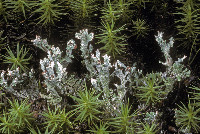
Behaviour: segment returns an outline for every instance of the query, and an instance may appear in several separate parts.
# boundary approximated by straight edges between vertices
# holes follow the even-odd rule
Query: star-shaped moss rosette
[[[29,51],[25,49],[27,48],[24,49],[22,45],[21,49],[19,49],[19,42],[17,45],[17,53],[16,57],[15,55],[11,49],[9,48],[11,47],[6,48],[6,50],[8,54],[9,55],[2,55],[5,59],[4,58],[4,63],[12,64],[11,69],[12,70],[14,70],[18,68],[19,67],[21,73],[22,71],[25,72],[29,69],[27,65],[29,64],[29,59],[30,61],[32,57],[31,54],[28,58],[24,58],[27,57],[28,52]]]

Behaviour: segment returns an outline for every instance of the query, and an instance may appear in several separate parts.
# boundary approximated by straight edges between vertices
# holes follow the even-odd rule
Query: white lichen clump
[[[98,49],[93,54],[93,46],[88,43],[94,39],[94,33],[88,34],[88,29],[84,29],[74,35],[76,38],[81,40],[80,49],[82,53],[81,55],[83,60],[82,62],[85,66],[88,71],[84,78],[77,78],[80,79],[79,85],[83,83],[81,81],[90,80],[91,84],[97,93],[101,93],[105,106],[106,104],[105,110],[113,114],[116,112],[113,112],[120,109],[120,104],[126,99],[126,95],[127,91],[131,91],[132,85],[138,86],[138,82],[142,74],[142,70],[136,69],[135,64],[131,67],[125,65],[117,59],[117,62],[112,64],[110,59],[111,57],[106,54],[103,57]],[[68,65],[72,62],[73,57],[73,50],[77,48],[74,40],[67,41],[66,51],[66,55],[61,58],[62,52],[59,47],[50,46],[46,39],[42,39],[38,36],[36,36],[36,39],[32,40],[33,44],[41,49],[47,53],[47,57],[40,60],[41,70],[44,77],[44,81],[42,82],[46,91],[46,94],[38,93],[38,90],[25,89],[18,92],[15,90],[18,84],[22,84],[27,78],[31,79],[32,83],[29,83],[29,88],[35,89],[38,85],[37,81],[33,76],[33,71],[28,74],[20,74],[18,69],[12,71],[10,70],[1,72],[0,85],[10,92],[16,95],[23,97],[30,97],[34,98],[34,94],[40,94],[41,98],[45,98],[51,103],[57,105],[62,101],[62,95],[76,95],[78,88],[77,90],[70,87],[72,82],[78,80],[73,77],[69,76],[67,69]],[[174,40],[171,37],[169,43],[167,43],[162,39],[163,35],[163,32],[158,32],[158,36],[155,36],[157,41],[160,46],[163,53],[165,57],[165,62],[159,62],[166,66],[166,71],[160,73],[168,91],[165,92],[171,91],[174,81],[180,81],[185,78],[190,76],[190,71],[181,64],[186,57],[180,58],[174,63],[170,55],[170,48],[173,47]],[[111,83],[112,79],[118,79],[118,82]]]

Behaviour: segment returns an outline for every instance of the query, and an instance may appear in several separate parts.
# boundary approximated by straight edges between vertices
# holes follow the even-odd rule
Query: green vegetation
[[[8,114],[6,113],[8,112],[3,111],[3,117],[0,117],[1,123],[0,122],[1,130],[0,128],[1,133],[5,133],[10,134],[14,133],[14,134],[20,131],[17,130],[17,128],[19,125],[12,121],[12,115]]]
[[[136,116],[138,112],[137,110],[133,113],[132,114],[130,113],[131,109],[131,107],[129,107],[129,103],[127,104],[121,104],[120,109],[121,107],[120,112],[116,112],[116,117],[112,118],[110,124],[110,125],[114,126],[115,130],[114,132],[117,133],[134,133],[134,127],[136,124],[134,120],[133,121],[134,116]]]
[[[104,21],[102,22],[103,28],[99,29],[103,32],[99,34],[97,38],[101,40],[97,43],[101,43],[105,45],[106,46],[101,47],[100,50],[103,50],[108,54],[114,57],[115,59],[116,55],[118,55],[122,54],[124,51],[124,47],[128,44],[123,43],[125,42],[125,38],[124,36],[120,36],[118,35],[124,28],[124,26],[120,27],[121,28],[117,28],[115,27],[115,23],[112,19],[112,23],[104,22]]]
[[[134,21],[132,19],[133,28],[132,26],[133,30],[135,36],[136,35],[138,40],[139,37],[145,37],[147,34],[149,30],[149,28],[144,20],[136,19],[138,20]]]
[[[48,127],[46,129],[44,133],[41,132],[37,126],[37,130],[39,131],[36,131],[36,130],[32,128],[27,128],[30,130],[31,134],[52,134],[54,133],[49,132]]]
[[[48,112],[43,113],[42,115],[45,117],[46,121],[44,124],[45,124],[46,131],[51,130],[49,133],[51,133],[62,132],[64,129],[64,133],[68,133],[70,128],[72,128],[72,124],[69,119],[71,117],[70,112],[66,113],[64,108],[62,111],[58,106],[57,108],[56,106],[55,111],[51,110],[48,106]]]
[[[30,2],[27,0],[9,0],[11,1],[6,1],[6,8],[10,9],[11,10],[13,11],[11,12],[20,13],[21,13],[21,11],[26,19],[26,10],[30,9],[30,5],[29,7]]]
[[[162,79],[160,75],[161,74],[155,73],[150,73],[143,77],[144,78],[140,81],[142,81],[142,85],[136,88],[139,92],[137,95],[141,101],[145,102],[146,105],[153,104],[162,100],[165,93],[162,88],[163,87],[165,86],[163,85],[161,85]]]
[[[3,111],[3,116],[0,117],[1,122],[0,125],[2,128],[0,129],[1,133],[14,134],[16,133],[23,132],[23,131],[26,127],[31,126],[31,121],[33,121],[32,113],[30,111],[30,105],[32,104],[28,104],[28,99],[27,99],[23,101],[22,100],[20,104],[17,99],[13,101],[9,100],[11,107],[12,108],[8,109],[9,113],[5,111]]]
[[[95,133],[96,134],[107,134],[111,133],[111,131],[107,131],[107,129],[110,127],[106,124],[108,123],[104,123],[100,122],[100,126],[99,126],[96,124],[94,124],[95,128],[91,128],[93,129],[88,131]]]
[[[40,7],[33,12],[37,13],[41,14],[39,15],[41,16],[36,19],[40,21],[37,23],[42,23],[42,25],[53,24],[54,24],[54,21],[59,19],[60,18],[59,16],[64,14],[62,12],[61,14],[62,8],[62,6],[57,5],[59,4],[52,3],[55,1],[53,0],[40,0],[40,2],[36,4],[35,2],[34,6]]]
[[[178,25],[176,26],[179,31],[179,33],[177,34],[181,35],[179,39],[178,37],[177,39],[182,41],[182,45],[181,46],[186,48],[189,49],[191,48],[191,44],[195,38],[200,32],[200,22],[199,18],[200,18],[198,14],[199,14],[199,9],[197,9],[195,5],[196,5],[193,0],[187,0],[186,2],[182,2],[183,6],[182,7],[178,7],[178,12],[173,14],[177,15],[181,15],[182,17],[178,20],[177,20],[174,22]],[[196,39],[196,41],[199,41],[199,39]]]
[[[0,34],[0,51],[1,49],[5,44],[4,42],[6,38],[7,37],[2,37],[2,35],[4,31],[1,31]]]
[[[195,91],[191,92],[190,92],[193,97],[191,99],[195,101],[195,103],[193,105],[195,104],[195,106],[200,107],[200,88],[195,86],[191,87],[189,87]]]
[[[138,133],[141,134],[156,134],[156,133],[158,130],[157,125],[154,123],[151,124],[151,125],[147,123],[143,124],[145,123],[140,123],[142,124],[142,128],[140,129],[139,129]]]
[[[130,1],[122,0],[116,0],[114,3],[114,5],[118,6],[116,7],[116,11],[117,11],[119,15],[119,19],[126,23],[127,22],[129,21],[132,15],[133,11],[134,10],[130,10],[131,1],[130,3]]]
[[[75,120],[75,122],[78,121],[83,122],[87,122],[88,124],[89,125],[95,121],[95,120],[99,120],[98,115],[102,113],[99,109],[101,106],[101,101],[99,100],[98,99],[100,95],[101,94],[95,95],[95,94],[94,90],[90,91],[89,92],[85,84],[85,88],[84,91],[79,91],[78,96],[79,97],[71,96],[77,103],[78,104],[73,106],[76,107],[73,111],[78,115]]]
[[[68,0],[69,6],[69,7],[73,13],[70,16],[71,20],[74,22],[76,27],[80,27],[80,25],[84,25],[85,22],[86,24],[91,22],[93,17],[95,16],[95,13],[93,13],[97,10],[98,6],[98,5],[94,3],[97,3],[97,0]]]
[[[5,58],[4,63],[12,64],[12,67],[9,69],[13,70],[17,69],[19,66],[20,71],[26,72],[28,69],[27,64],[29,64],[28,60],[29,61],[32,57],[33,56],[30,56],[27,58],[24,57],[27,55],[28,52],[25,47],[25,51],[23,48],[23,45],[20,50],[19,48],[19,42],[17,45],[17,56],[15,56],[15,55],[10,48],[9,46],[8,49],[6,48],[8,54],[7,56],[1,55]]]
[[[12,120],[20,126],[20,127],[31,126],[31,122],[29,121],[33,120],[32,113],[30,111],[30,105],[32,104],[28,104],[28,99],[27,99],[23,101],[22,100],[20,104],[18,101],[19,100],[14,100],[14,101],[13,103],[10,99],[9,102],[11,106],[11,109],[9,109],[9,114],[13,115],[12,116]]]
[[[1,1],[3,0],[0,0],[0,16],[3,16],[4,20],[7,21],[7,16],[6,9],[3,4],[5,3]],[[1,19],[1,21],[2,21],[2,20]]]
[[[146,8],[145,7],[145,3],[150,1],[148,0],[129,0],[134,4],[139,8],[142,7]]]
[[[112,23],[112,21],[116,22],[116,20],[118,20],[120,16],[120,11],[119,11],[115,8],[118,8],[110,2],[110,0],[109,1],[106,5],[106,7],[105,7],[101,10],[102,12],[102,16],[100,17],[104,20],[103,21],[109,22],[107,23]]]
[[[175,114],[176,120],[176,124],[181,127],[180,128],[182,131],[188,133],[192,131],[190,130],[195,130],[196,133],[198,133],[200,129],[200,126],[198,124],[200,121],[200,117],[198,117],[198,113],[200,112],[200,108],[197,108],[190,103],[190,99],[187,107],[182,103],[183,106],[179,106],[178,104],[179,109],[175,111],[177,112]]]

